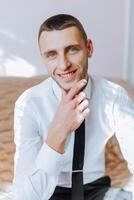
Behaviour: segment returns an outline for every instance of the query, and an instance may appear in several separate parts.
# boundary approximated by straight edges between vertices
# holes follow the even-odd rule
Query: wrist
[[[64,133],[57,130],[58,131],[54,130],[55,131],[51,130],[48,132],[48,135],[46,139],[46,144],[56,151],[62,154],[64,153],[65,144],[67,137],[67,133],[64,132]]]

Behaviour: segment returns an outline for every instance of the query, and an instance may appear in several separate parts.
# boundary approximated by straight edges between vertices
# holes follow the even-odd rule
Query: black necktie
[[[85,120],[84,120],[78,129],[75,130],[74,150],[73,155],[73,161],[72,178],[72,200],[84,200],[84,196],[83,181],[83,170],[84,158],[85,140]]]

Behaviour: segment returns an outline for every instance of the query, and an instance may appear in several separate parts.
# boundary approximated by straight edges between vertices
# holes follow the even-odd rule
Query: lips
[[[74,73],[77,69],[74,70],[66,73],[60,74],[59,75],[59,76],[63,76],[62,77],[70,75]]]
[[[59,74],[60,77],[66,81],[70,81],[74,79],[72,78],[75,78],[75,74],[77,73],[75,73],[77,70],[78,69],[71,71],[67,73]]]

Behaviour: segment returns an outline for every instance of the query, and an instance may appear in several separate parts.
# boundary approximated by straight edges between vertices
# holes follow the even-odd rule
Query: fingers
[[[86,99],[82,101],[77,107],[78,110],[83,117],[84,118],[86,118],[90,111],[89,106],[88,108],[89,103],[90,102]]]
[[[82,79],[82,80],[76,83],[74,87],[72,87],[68,93],[68,99],[70,100],[74,98],[86,85],[87,84],[87,80],[86,79]]]
[[[76,94],[75,101],[78,106],[85,98],[86,100],[86,94],[84,92],[80,92],[77,96]]]
[[[88,108],[86,108],[82,113],[82,114],[85,119],[90,112],[90,109]]]
[[[79,117],[83,120],[87,117],[90,112],[90,110],[88,106],[89,106],[89,102],[87,98],[86,100],[85,93],[82,92],[80,96],[79,94],[79,100],[83,99],[83,98],[85,99],[80,102],[82,103],[77,104],[76,108],[78,112]]]
[[[90,111],[91,110],[87,107],[84,111],[83,109],[83,112],[81,112],[77,110],[78,111],[78,115],[77,118],[79,122],[79,123],[83,123],[81,122],[89,115]]]
[[[82,101],[77,107],[77,109],[81,112],[82,112],[88,107],[89,103],[90,102],[86,99]]]

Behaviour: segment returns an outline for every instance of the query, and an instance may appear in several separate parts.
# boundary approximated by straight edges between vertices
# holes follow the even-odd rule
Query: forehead
[[[71,27],[61,30],[46,31],[42,32],[39,40],[39,44],[41,51],[47,51],[53,49],[63,48],[70,45],[77,44],[81,45],[84,42],[82,36],[81,32],[79,31],[77,27]]]

